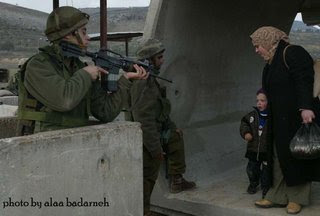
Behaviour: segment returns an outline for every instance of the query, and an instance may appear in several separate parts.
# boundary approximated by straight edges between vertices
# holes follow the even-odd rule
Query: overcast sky
[[[16,4],[20,6],[29,8],[46,12],[48,12],[48,13],[52,11],[52,0],[0,0],[0,2],[3,2],[16,5]],[[148,6],[150,2],[150,0],[107,0],[107,3],[108,7],[123,7],[142,6]],[[99,7],[100,3],[100,0],[60,0],[60,6],[69,5],[69,6],[73,6],[77,8],[92,7]]]
[[[0,0],[0,2],[3,2],[21,6],[50,13],[52,10],[52,0]],[[107,3],[108,7],[123,7],[142,6],[147,6],[150,4],[150,0],[107,0]],[[73,6],[77,8],[94,7],[99,7],[100,3],[100,0],[60,0],[60,6],[69,5],[69,6]],[[297,15],[296,20],[301,20],[301,15]]]

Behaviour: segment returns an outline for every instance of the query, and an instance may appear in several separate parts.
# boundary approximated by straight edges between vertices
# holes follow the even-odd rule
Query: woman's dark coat
[[[311,180],[320,180],[320,160],[299,160],[292,157],[289,146],[291,140],[301,125],[302,121],[301,114],[301,109],[310,109],[314,111],[316,116],[319,117],[319,101],[312,96],[314,75],[313,64],[313,60],[309,54],[301,47],[292,45],[287,48],[285,57],[289,70],[284,63],[283,51],[288,44],[281,40],[271,63],[266,65],[263,72],[263,88],[267,91],[268,104],[271,115],[271,121],[269,125],[271,132],[269,138],[271,142],[275,144],[281,168],[286,184],[289,186],[299,185]],[[269,145],[269,163],[272,163],[272,159],[273,145]]]

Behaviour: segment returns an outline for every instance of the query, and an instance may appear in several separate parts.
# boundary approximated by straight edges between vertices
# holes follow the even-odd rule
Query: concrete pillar
[[[111,123],[101,125],[41,133],[30,136],[0,139],[0,203],[2,216],[20,216],[31,215],[35,216],[46,215],[57,215],[61,216],[80,215],[86,216],[90,215],[101,216],[112,215],[137,216],[143,214],[142,150],[142,134],[138,123]],[[83,202],[103,202],[95,207],[67,207],[67,200],[81,204],[81,197]],[[41,202],[41,206],[30,207],[32,201]],[[21,207],[21,201],[30,206]],[[8,201],[10,206],[5,207]],[[56,200],[56,205],[64,206],[53,206]],[[52,206],[44,206],[47,201],[47,204]]]

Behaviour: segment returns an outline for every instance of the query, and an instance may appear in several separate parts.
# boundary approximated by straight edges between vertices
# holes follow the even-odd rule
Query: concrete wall
[[[110,123],[110,124],[41,133],[30,136],[0,139],[0,194],[1,216],[20,216],[31,215],[35,216],[46,215],[55,216],[86,215],[104,216],[108,215],[138,216],[143,214],[142,182],[142,133],[137,123]],[[66,198],[72,201],[80,201],[81,197],[86,201],[103,201],[105,197],[109,207],[66,207]],[[57,202],[61,201],[64,207],[44,207],[46,201],[50,202],[50,197]],[[4,207],[11,197],[12,205],[20,205],[21,200],[30,206],[26,207]],[[31,207],[31,198],[35,201],[41,202],[42,206]]]
[[[222,173],[234,168],[243,166],[245,162],[244,155],[246,146],[239,136],[239,125],[242,115],[251,110],[255,102],[255,93],[261,85],[261,76],[264,62],[254,51],[249,36],[259,27],[266,25],[275,26],[288,32],[299,9],[301,1],[297,0],[275,0],[263,1],[249,0],[237,1],[227,0],[223,1],[213,0],[151,0],[150,6],[145,29],[144,39],[152,37],[161,39],[166,46],[165,63],[161,75],[173,80],[173,84],[162,83],[168,86],[168,95],[173,105],[172,117],[176,122],[178,126],[184,129],[187,166],[187,177],[196,180],[200,187],[210,183]]]
[[[0,139],[5,138],[14,137],[16,133],[16,130],[18,121],[16,117],[0,117]],[[1,110],[1,106],[0,104],[0,108]]]
[[[255,104],[255,93],[261,84],[261,74],[264,62],[254,52],[249,36],[257,28],[264,25],[274,25],[288,32],[299,7],[298,1],[286,0],[254,1],[250,0],[242,1],[222,1],[202,0],[201,2],[193,0],[152,0],[145,28],[145,37],[154,37],[162,39],[167,49],[165,53],[165,63],[162,75],[173,79],[174,84],[168,84],[168,95],[172,102],[173,118],[185,131],[186,147],[189,169],[193,176],[201,180],[206,176],[211,176],[225,171],[230,168],[241,164],[244,151],[244,146],[239,136],[238,127],[241,116]]]
[[[3,117],[10,117],[15,116],[18,108],[18,106],[7,105],[5,104],[0,104],[0,118]]]
[[[0,95],[0,138],[10,137],[11,136],[9,130],[11,130],[12,127],[13,129],[13,124],[11,124],[15,122],[10,120],[10,124],[4,117],[11,117],[15,116],[18,108],[18,97],[16,96],[7,96],[1,97]],[[6,129],[5,124],[8,124],[9,127],[7,128]],[[2,136],[2,134],[7,134],[7,136]]]
[[[0,103],[4,104],[9,105],[17,106],[18,104],[18,96],[2,96],[4,97],[0,97]]]

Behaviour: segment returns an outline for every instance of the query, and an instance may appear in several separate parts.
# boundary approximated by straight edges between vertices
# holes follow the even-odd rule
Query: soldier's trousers
[[[145,212],[149,211],[150,207],[150,200],[154,185],[158,177],[161,161],[154,159],[145,147],[143,147],[143,186],[144,186],[143,190],[144,194],[144,210]],[[166,153],[168,158],[168,174],[172,175],[177,174],[184,174],[186,166],[185,164],[184,147],[184,143],[183,138],[179,136],[180,135],[173,130],[169,139]]]
[[[178,133],[174,131],[172,131],[167,146],[166,150],[166,154],[168,166],[168,174],[170,175],[181,174],[185,173],[186,168],[185,157],[184,146],[184,142],[183,137],[180,137]]]

